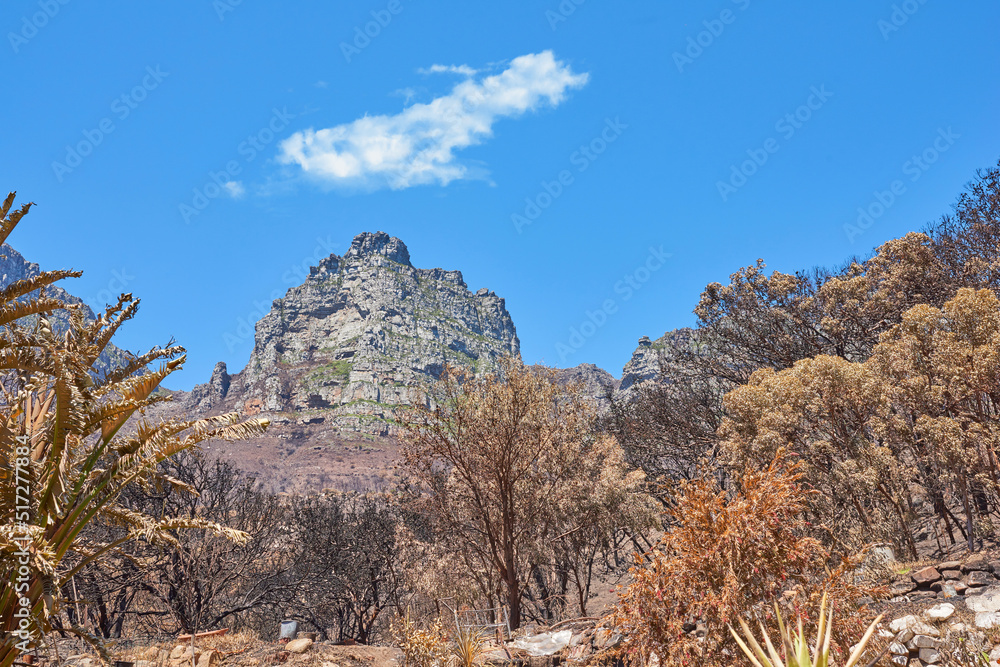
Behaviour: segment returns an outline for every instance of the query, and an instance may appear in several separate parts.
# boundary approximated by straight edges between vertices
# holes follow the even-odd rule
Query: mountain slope
[[[217,367],[209,386],[196,388],[194,397],[204,409],[224,402],[247,411],[312,413],[345,429],[378,434],[390,433],[399,408],[425,402],[423,388],[436,380],[447,363],[480,374],[494,370],[502,357],[519,355],[519,340],[503,299],[483,288],[473,295],[458,271],[415,268],[402,241],[380,232],[359,234],[343,257],[332,255],[318,263],[303,284],[288,291],[256,325],[255,346],[245,370],[229,378],[224,367]]]

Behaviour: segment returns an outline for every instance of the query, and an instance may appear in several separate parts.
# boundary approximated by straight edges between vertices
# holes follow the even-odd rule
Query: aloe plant
[[[786,626],[777,605],[775,607],[784,659],[780,656],[762,622],[760,628],[767,651],[758,643],[746,622],[742,618],[738,619],[747,642],[729,625],[729,630],[743,652],[755,667],[831,667],[830,648],[833,626],[833,606],[827,606],[827,597],[824,593],[821,603],[820,614],[815,641],[811,653],[808,638],[804,630],[801,617],[798,621],[798,628],[794,631]],[[845,667],[854,667],[862,656],[878,624],[884,616],[880,614],[871,624],[848,658]]]
[[[458,629],[453,643],[452,650],[454,661],[457,667],[474,667],[481,659],[486,650],[487,644],[486,635],[480,630],[466,627]]]
[[[194,519],[159,518],[135,512],[117,502],[128,485],[193,490],[161,473],[159,463],[210,438],[237,439],[262,433],[267,420],[242,421],[235,413],[196,421],[170,420],[154,424],[141,417],[147,407],[167,398],[154,393],[163,380],[182,365],[185,351],[178,346],[157,347],[142,355],[129,355],[121,367],[101,372],[97,363],[118,329],[135,314],[139,302],[127,293],[93,321],[86,320],[80,307],[46,295],[45,288],[63,278],[79,276],[80,272],[56,271],[43,273],[0,289],[0,583],[0,667],[9,667],[23,651],[36,647],[63,603],[62,590],[74,573],[128,541],[140,539],[167,545],[177,543],[172,531],[188,527],[213,530],[241,542],[247,536],[217,524]],[[12,211],[13,192],[0,205],[0,243],[4,242],[32,204]],[[98,542],[84,531],[91,522],[108,522],[129,528],[125,537],[111,542]],[[59,309],[68,312],[68,329],[55,332],[47,317]],[[84,629],[76,626],[69,630],[93,643],[106,661],[108,655]],[[123,430],[125,423],[139,412],[136,427]]]

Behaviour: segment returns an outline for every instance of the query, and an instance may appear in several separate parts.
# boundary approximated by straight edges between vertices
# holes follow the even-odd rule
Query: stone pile
[[[192,647],[190,643],[183,643],[175,646],[172,650],[169,655],[168,663],[169,667],[180,667],[191,665],[193,654],[196,667],[216,667],[222,660],[222,655],[218,651],[210,650],[204,651],[196,647]]]
[[[893,581],[889,589],[895,601],[912,601],[959,598],[975,596],[991,586],[1000,584],[996,575],[1000,574],[1000,561],[981,553],[969,555],[964,561],[952,560],[919,569]]]

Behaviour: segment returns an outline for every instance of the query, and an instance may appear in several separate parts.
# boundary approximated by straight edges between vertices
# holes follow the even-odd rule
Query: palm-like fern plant
[[[159,519],[132,511],[117,503],[122,491],[130,485],[185,488],[181,483],[162,474],[157,467],[164,460],[211,438],[236,439],[257,435],[268,425],[266,420],[241,421],[236,413],[197,421],[168,420],[154,425],[140,417],[135,428],[121,429],[129,419],[164,398],[153,396],[161,381],[184,363],[183,348],[171,345],[129,358],[123,366],[101,374],[94,366],[120,326],[134,316],[139,302],[126,294],[93,321],[86,321],[80,308],[46,296],[44,289],[62,278],[80,276],[79,272],[54,270],[0,289],[0,620],[0,667],[9,667],[21,652],[36,645],[61,606],[63,585],[81,568],[129,540],[139,539],[167,544],[176,543],[173,530],[190,527],[215,530],[239,542],[247,536],[219,525],[191,519]],[[113,542],[97,542],[82,532],[89,523],[103,521],[129,528],[125,537]],[[0,240],[2,244],[32,204],[11,211],[15,196],[12,192],[0,206]],[[54,332],[46,316],[57,310],[69,311],[68,330]],[[96,644],[81,627],[71,630]]]

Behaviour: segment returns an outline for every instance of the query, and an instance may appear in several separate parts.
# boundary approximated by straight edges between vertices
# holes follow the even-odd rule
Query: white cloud
[[[425,75],[443,73],[447,73],[458,74],[467,77],[472,77],[479,71],[467,65],[444,65],[436,64],[428,68],[423,68],[416,70],[421,74]]]
[[[313,86],[320,88],[324,88],[328,87],[328,82],[327,82],[323,80],[319,80],[313,84],[315,85]]]
[[[299,165],[305,174],[332,185],[352,188],[373,189],[384,187],[395,189],[434,183],[445,185],[454,180],[483,177],[483,171],[457,162],[455,152],[480,143],[491,137],[493,124],[503,118],[515,118],[546,105],[556,106],[565,100],[568,90],[582,88],[588,81],[588,73],[575,74],[568,65],[556,59],[551,51],[516,57],[503,72],[479,79],[469,78],[455,85],[450,93],[425,103],[415,104],[394,115],[365,116],[352,122],[325,129],[299,131],[280,143],[279,162]]]
[[[245,193],[245,189],[241,182],[235,181],[229,181],[224,184],[224,188],[231,197],[235,199],[241,198]]]

